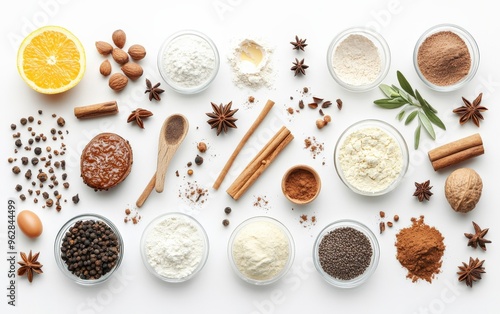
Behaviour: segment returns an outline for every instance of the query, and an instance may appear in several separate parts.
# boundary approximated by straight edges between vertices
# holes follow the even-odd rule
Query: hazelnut
[[[197,145],[198,150],[202,153],[205,152],[206,152],[207,148],[207,147],[206,143],[202,142],[199,142]]]
[[[465,213],[474,209],[481,196],[483,186],[481,178],[475,171],[469,168],[459,168],[451,173],[447,178],[445,184],[445,196],[452,208],[457,212]]]
[[[331,122],[331,116],[330,115],[325,115],[324,118],[325,125],[326,124],[328,123]]]
[[[325,125],[326,124],[324,120],[320,119],[317,119],[316,121],[316,125],[318,129],[322,129]]]

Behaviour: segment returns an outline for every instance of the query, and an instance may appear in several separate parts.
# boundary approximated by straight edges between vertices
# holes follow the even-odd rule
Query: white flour
[[[263,39],[244,39],[242,40],[238,40],[233,43],[231,52],[228,57],[228,61],[233,71],[233,82],[238,88],[249,87],[256,90],[262,87],[271,88],[274,81],[275,75],[272,60],[272,56],[274,49],[269,46]],[[263,56],[260,64],[255,66],[244,60],[242,60],[241,55],[245,50],[248,43],[256,44],[259,46]]]
[[[204,241],[201,232],[195,224],[184,216],[171,216],[157,223],[150,231],[147,236],[145,245],[147,260],[151,266],[159,275],[173,279],[180,279],[192,274],[201,261],[204,250]]]
[[[345,83],[356,86],[369,84],[375,81],[381,72],[381,59],[377,48],[373,42],[368,38],[362,35],[356,34],[352,34],[346,38],[337,46],[333,55],[333,68],[338,77]]]
[[[360,191],[371,192],[378,192],[385,189],[396,180],[402,170],[403,162],[402,152],[395,139],[383,130],[375,127],[369,127],[364,129],[356,131],[347,136],[340,149],[339,154],[339,163],[346,179],[349,183]]]
[[[216,63],[215,60],[215,54],[210,45],[203,39],[195,35],[184,35],[175,39],[165,50],[163,56],[163,69],[175,84],[185,88],[197,87],[207,81],[215,70]]]
[[[240,272],[249,278],[256,280],[265,280],[272,279],[282,271],[288,261],[289,255],[289,241],[286,235],[276,224],[266,221],[255,221],[243,227],[235,238],[232,249],[233,258]]]

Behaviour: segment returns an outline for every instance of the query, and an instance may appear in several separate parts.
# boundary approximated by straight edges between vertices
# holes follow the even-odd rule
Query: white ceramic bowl
[[[332,285],[341,288],[353,288],[360,285],[368,280],[368,279],[375,271],[378,265],[380,254],[380,249],[378,241],[373,232],[365,225],[357,221],[346,219],[336,221],[328,225],[320,232],[315,241],[313,252],[313,260],[316,268],[324,280],[325,280]],[[327,273],[323,268],[320,261],[319,251],[319,247],[324,237],[332,231],[342,227],[352,228],[364,234],[371,244],[372,253],[369,264],[362,274],[354,278],[347,280],[336,278]]]
[[[379,34],[366,28],[354,27],[345,30],[338,34],[331,42],[328,48],[327,55],[327,66],[331,75],[338,84],[349,91],[358,92],[364,92],[373,89],[379,85],[386,76],[390,68],[391,58],[390,50],[388,45],[384,38]],[[335,54],[338,46],[351,35],[358,35],[363,36],[371,41],[377,49],[380,60],[380,68],[377,76],[373,80],[360,85],[345,81],[337,72],[334,67],[333,60]]]
[[[337,173],[342,182],[353,191],[359,194],[367,196],[377,196],[385,194],[396,188],[402,180],[407,171],[409,163],[409,154],[406,142],[400,132],[389,124],[383,121],[374,119],[366,119],[355,123],[348,127],[340,136],[336,144],[334,154],[334,162]],[[358,178],[365,177],[371,177],[368,172],[362,173],[360,171],[347,175],[346,171],[351,169],[344,169],[342,162],[341,150],[345,144],[346,139],[352,134],[356,132],[363,132],[363,130],[369,130],[374,128],[380,130],[394,140],[401,155],[401,166],[398,175],[390,182],[384,182],[382,187],[371,186],[368,188],[364,188],[369,183],[363,182],[363,184],[355,182]],[[352,153],[347,158],[351,160],[355,160],[359,158],[369,164],[382,163],[387,163],[384,156],[364,156],[366,150],[360,150],[352,149]],[[372,184],[378,184],[374,179]],[[368,157],[372,160],[366,161]]]
[[[210,85],[217,75],[220,64],[219,54],[216,46],[212,40],[206,35],[198,31],[192,30],[183,30],[173,34],[166,39],[160,48],[157,59],[157,64],[160,74],[166,83],[174,90],[183,94],[193,94],[198,93],[206,89]],[[204,63],[200,66],[188,60],[182,60],[182,53],[188,52],[197,58],[196,53],[192,51],[196,48],[189,45],[175,46],[177,41],[191,38],[201,45],[196,49],[209,49],[213,56],[213,64],[209,64]],[[175,73],[180,76],[176,78],[170,70],[170,66],[176,67],[176,71],[183,73]],[[208,64],[212,68],[210,72],[205,73],[204,71]],[[168,58],[169,49],[172,49],[172,58]],[[189,80],[185,81],[180,79],[184,74]],[[200,67],[196,69],[195,65]],[[192,80],[198,80],[195,82]]]
[[[467,84],[475,75],[479,67],[480,55],[478,46],[472,35],[467,31],[459,26],[450,24],[440,24],[431,28],[424,32],[417,42],[414,49],[413,59],[415,70],[422,81],[431,89],[442,92],[447,92],[456,90]],[[423,42],[431,35],[446,31],[451,31],[460,37],[466,43],[471,59],[471,65],[468,74],[454,84],[445,86],[437,85],[431,82],[424,76],[419,67],[418,62],[418,51]]]

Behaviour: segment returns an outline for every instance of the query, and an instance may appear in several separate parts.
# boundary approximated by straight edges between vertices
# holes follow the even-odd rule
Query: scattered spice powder
[[[440,232],[434,227],[427,226],[424,221],[424,215],[419,218],[411,218],[412,226],[401,229],[396,236],[397,259],[408,271],[407,277],[414,282],[421,279],[431,283],[436,274],[438,274],[442,265],[442,257],[445,251],[444,238]]]
[[[253,206],[256,207],[262,208],[268,210],[269,208],[269,202],[266,197],[267,196],[254,196],[254,199]]]
[[[131,210],[130,208],[126,208],[128,209],[125,209],[125,216],[124,221],[125,223],[132,222],[134,225],[139,223],[142,218],[142,217],[137,210]]]
[[[179,191],[179,197],[183,199],[187,203],[191,205],[200,204],[204,204],[207,200],[209,195],[208,190],[197,183],[197,181],[192,182],[187,182]]]

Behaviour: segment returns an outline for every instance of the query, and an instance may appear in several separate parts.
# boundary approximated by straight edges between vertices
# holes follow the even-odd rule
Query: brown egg
[[[43,226],[41,221],[39,217],[33,212],[28,210],[23,210],[18,214],[17,219],[17,223],[22,232],[27,236],[31,238],[35,238],[41,235],[43,230]]]

